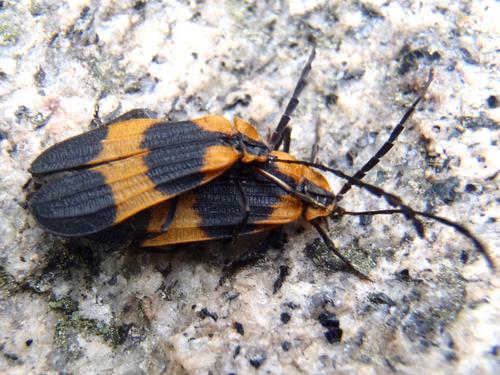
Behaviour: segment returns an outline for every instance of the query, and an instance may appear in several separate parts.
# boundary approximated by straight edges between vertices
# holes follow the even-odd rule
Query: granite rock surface
[[[365,218],[349,217],[330,223],[329,233],[340,250],[373,279],[368,283],[347,272],[322,244],[313,228],[303,221],[287,226],[269,242],[264,236],[240,238],[236,243],[220,242],[195,244],[152,253],[131,247],[113,248],[87,240],[66,240],[46,234],[26,210],[30,162],[48,146],[88,129],[97,107],[104,120],[134,108],[148,108],[171,120],[188,119],[211,113],[246,118],[265,136],[276,125],[311,48],[310,35],[317,39],[317,53],[310,79],[293,118],[292,153],[299,158],[309,159],[312,144],[318,143],[318,159],[352,174],[377,150],[422,87],[432,66],[435,71],[435,81],[394,148],[365,179],[397,194],[417,209],[431,211],[464,224],[487,244],[498,264],[499,232],[500,108],[498,0],[466,1],[439,0],[416,2],[298,0],[282,1],[89,1],[5,1],[0,3],[0,372],[12,374],[77,373],[122,374],[299,374],[396,373],[491,374],[499,372],[500,302],[499,279],[466,238],[441,224],[426,221],[426,238],[420,240],[409,223],[399,216]],[[384,209],[385,202],[353,188],[341,203],[348,210]],[[252,261],[224,278],[225,264],[250,250]],[[343,183],[329,177],[335,192]]]

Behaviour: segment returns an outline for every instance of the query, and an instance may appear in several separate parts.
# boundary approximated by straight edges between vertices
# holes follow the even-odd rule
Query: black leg
[[[94,109],[93,119],[91,121],[91,128],[96,128],[100,127],[104,125],[104,123],[101,119],[99,115],[99,106],[98,101],[96,101]]]
[[[301,93],[306,85],[306,80],[308,75],[311,70],[311,65],[316,53],[315,44],[313,44],[313,48],[307,62],[302,71],[298,81],[293,92],[292,96],[287,105],[285,111],[271,137],[271,147],[273,150],[277,150],[282,141],[286,129],[287,129],[290,118],[297,105],[299,101],[299,97]]]
[[[156,118],[156,114],[152,111],[147,109],[140,108],[136,108],[138,109],[133,109],[121,115],[106,123],[106,125],[109,125],[115,123],[133,119],[146,118]]]
[[[234,242],[238,238],[239,234],[243,232],[248,224],[248,220],[250,212],[249,200],[244,188],[239,178],[235,176],[232,179],[239,193],[239,199],[240,207],[242,211],[242,218],[241,222],[234,227],[232,241]]]
[[[319,218],[311,221],[310,222],[316,229],[322,238],[325,244],[328,248],[331,251],[344,262],[345,265],[349,270],[362,279],[372,281],[369,277],[358,270],[352,265],[350,261],[346,258],[338,251],[333,242],[328,235],[325,230],[321,226],[321,222],[325,220],[323,218]]]
[[[251,250],[246,251],[241,254],[235,259],[227,263],[224,267],[221,278],[219,280],[219,285],[222,285],[225,281],[236,273],[240,269],[247,266],[252,265],[264,257],[268,249],[272,246],[273,238],[275,234],[274,230],[271,230],[261,242]]]
[[[433,71],[432,68],[429,72],[428,80],[422,91],[416,100],[412,104],[408,110],[405,113],[399,122],[393,129],[388,139],[369,161],[360,168],[352,177],[358,180],[362,180],[368,171],[369,171],[377,165],[382,157],[386,155],[389,150],[394,146],[394,143],[397,138],[404,129],[404,126],[407,121],[414,112],[417,106],[422,99],[433,79]],[[343,197],[343,195],[351,189],[352,185],[348,180],[340,190],[337,195],[337,200],[340,201]]]
[[[133,109],[122,114],[106,122],[101,119],[99,113],[99,106],[97,102],[94,111],[94,115],[91,124],[91,128],[97,128],[103,126],[107,126],[118,122],[122,122],[127,120],[145,118],[156,118],[156,113],[150,110],[141,108]],[[116,113],[119,109],[119,108],[113,112]],[[111,118],[113,115],[111,113]]]
[[[161,226],[160,233],[163,233],[167,232],[175,217],[176,211],[177,213],[177,208],[179,200],[179,196],[172,198],[172,203],[170,208],[165,217],[164,221]]]
[[[322,208],[326,208],[324,205],[317,201],[313,198],[305,193],[299,192],[293,187],[287,184],[286,182],[267,171],[259,168],[255,168],[255,171],[260,174],[264,177],[271,182],[275,184],[287,192],[299,198],[305,202],[313,206]],[[332,196],[333,199],[333,193]]]

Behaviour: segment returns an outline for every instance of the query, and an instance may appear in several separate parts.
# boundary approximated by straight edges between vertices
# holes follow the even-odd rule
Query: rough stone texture
[[[309,50],[308,35],[315,35],[319,45],[309,84],[293,117],[293,154],[308,159],[318,125],[320,160],[352,173],[373,154],[421,87],[432,65],[437,75],[427,96],[393,150],[366,179],[396,193],[419,209],[428,209],[467,225],[496,254],[499,246],[498,201],[500,91],[498,64],[500,2],[439,0],[412,2],[298,0],[286,1],[48,1],[0,1],[0,261],[0,371],[7,373],[193,374],[266,373],[405,373],[485,374],[499,372],[499,280],[463,236],[434,222],[427,226],[427,239],[419,239],[402,217],[348,218],[331,224],[330,233],[338,246],[372,277],[371,283],[339,270],[339,263],[326,251],[312,228],[303,222],[286,227],[287,245],[269,249],[261,258],[220,282],[225,262],[247,249],[255,250],[262,241],[245,237],[235,245],[219,243],[185,246],[169,252],[148,253],[137,249],[110,249],[92,242],[63,240],[42,232],[25,208],[29,164],[44,148],[87,129],[97,103],[104,119],[137,107],[149,108],[172,119],[186,119],[209,113],[236,114],[253,122],[264,136],[277,122]],[[383,202],[353,189],[342,203],[355,211],[385,206]],[[335,191],[341,184],[331,179]]]

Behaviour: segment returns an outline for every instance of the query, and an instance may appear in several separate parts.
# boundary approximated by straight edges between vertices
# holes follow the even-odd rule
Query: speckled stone
[[[114,249],[89,241],[69,241],[43,233],[26,209],[30,162],[46,147],[88,129],[97,105],[104,120],[134,108],[148,108],[174,121],[214,113],[249,119],[264,136],[275,126],[310,50],[308,36],[313,34],[319,44],[309,83],[293,116],[292,153],[308,159],[318,131],[319,160],[353,174],[378,148],[423,84],[432,65],[436,78],[397,145],[365,179],[397,194],[417,209],[432,211],[466,225],[488,245],[498,264],[499,218],[500,122],[498,64],[500,3],[494,0],[405,2],[300,0],[280,1],[62,1],[0,0],[0,372],[12,374],[70,373],[129,374],[270,374],[395,373],[491,374],[499,372],[500,299],[498,274],[492,273],[468,240],[451,229],[429,221],[425,240],[417,237],[411,225],[401,217],[345,218],[330,225],[329,232],[337,246],[374,280],[369,283],[341,270],[341,265],[323,246],[313,228],[303,221],[285,228],[287,242],[259,253],[264,238],[242,238],[235,244],[220,242],[182,246],[170,251],[152,253],[133,248]],[[360,210],[384,208],[384,202],[353,188],[342,202],[345,209]],[[223,279],[225,264],[247,250],[255,251],[256,259]],[[342,184],[331,177],[335,192]]]

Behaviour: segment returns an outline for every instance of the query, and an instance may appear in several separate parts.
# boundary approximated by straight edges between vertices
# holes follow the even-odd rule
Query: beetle
[[[99,232],[123,221],[144,209],[173,198],[198,186],[205,184],[219,176],[235,165],[266,161],[270,152],[280,147],[281,143],[289,144],[289,123],[291,115],[298,103],[298,97],[306,84],[306,79],[316,52],[314,46],[298,80],[290,100],[270,140],[270,145],[263,142],[252,125],[237,117],[231,123],[222,116],[211,115],[188,121],[170,122],[163,119],[149,118],[146,110],[133,110],[100,127],[56,144],[45,151],[33,161],[30,170],[35,179],[43,183],[30,200],[30,209],[38,223],[49,232],[66,237],[84,236]]]
[[[302,216],[309,220],[322,216],[333,210],[333,197],[329,184],[323,175],[306,166],[273,161],[268,163],[256,164],[253,168],[245,167],[224,175],[208,184],[199,187],[181,195],[177,201],[171,200],[155,206],[144,212],[131,218],[130,227],[135,232],[155,233],[159,236],[149,236],[141,242],[141,246],[151,247],[231,237],[236,234],[255,233],[298,220]],[[270,155],[270,159],[297,160],[287,153],[274,150]]]
[[[266,157],[267,147],[264,143],[253,140],[253,128],[246,122],[235,118],[234,126],[221,116],[208,116],[193,120],[173,123],[155,119],[136,118],[112,123],[55,145],[40,155],[32,164],[31,171],[37,177],[56,172],[56,177],[51,179],[36,192],[31,200],[31,210],[38,222],[51,233],[66,236],[82,236],[94,233],[116,224],[144,209],[176,196],[197,186],[211,181],[239,161],[244,162]]]
[[[350,215],[372,215],[402,214],[413,223],[419,236],[424,237],[424,228],[418,217],[429,218],[451,227],[471,240],[476,248],[485,258],[489,266],[494,269],[494,262],[485,246],[466,228],[448,219],[429,213],[414,210],[395,195],[337,170],[318,163],[301,161],[284,152],[274,151],[270,154],[268,163],[255,163],[253,167],[245,166],[240,170],[222,176],[210,183],[199,187],[183,194],[177,200],[169,200],[142,212],[129,220],[129,229],[136,238],[136,244],[141,247],[157,247],[234,237],[235,235],[250,234],[266,231],[295,221],[302,217],[316,228],[327,247],[341,259],[352,272],[364,279],[369,278],[354,267],[336,248],[323,227],[326,218]],[[334,194],[325,177],[314,169],[329,172],[347,181],[340,191],[347,192],[353,185],[361,188],[378,197],[382,197],[394,208],[384,210],[355,212],[346,210],[338,206],[340,194]]]
[[[296,220],[302,216],[316,228],[329,248],[345,261],[351,270],[362,276],[336,249],[321,225],[326,217],[350,215],[402,214],[412,222],[419,236],[423,237],[425,228],[417,216],[431,218],[454,228],[473,241],[476,249],[484,255],[491,268],[495,265],[483,244],[463,226],[430,213],[415,211],[396,196],[361,180],[391,148],[428,88],[433,78],[432,69],[423,91],[409,108],[376,154],[351,177],[339,171],[317,163],[296,160],[288,154],[290,143],[290,116],[298,103],[298,98],[305,85],[316,52],[313,48],[279,124],[271,136],[269,145],[262,141],[253,126],[237,117],[232,124],[221,116],[207,116],[190,121],[174,122],[148,118],[139,110],[130,112],[100,128],[69,139],[48,149],[33,162],[31,170],[34,175],[43,177],[53,173],[60,175],[40,188],[31,201],[31,209],[40,224],[53,233],[69,236],[82,236],[96,233],[122,222],[135,215],[129,222],[131,231],[138,234],[141,246],[152,247],[222,238],[264,231]],[[352,186],[360,187],[379,197],[383,197],[395,209],[363,212],[347,212],[337,204]],[[347,181],[337,195],[333,193],[325,178],[313,168],[333,173]],[[276,151],[283,144],[284,152]]]

